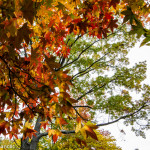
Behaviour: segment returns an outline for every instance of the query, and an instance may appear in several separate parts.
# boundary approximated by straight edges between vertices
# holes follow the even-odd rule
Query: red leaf
[[[115,23],[119,20],[115,19],[117,20],[111,20],[108,26],[108,28],[110,28],[113,33],[113,29],[118,27],[119,26]]]
[[[120,0],[111,0],[110,5],[109,3],[110,8],[112,5],[116,10],[116,5],[119,4]]]
[[[0,135],[1,133],[5,135],[6,134],[6,130],[5,130],[7,127],[7,122],[6,121],[1,123],[0,124]]]
[[[55,144],[58,138],[58,135],[56,134],[54,134],[53,137],[53,141]]]
[[[68,124],[63,118],[59,118],[59,121],[61,125],[65,125]]]

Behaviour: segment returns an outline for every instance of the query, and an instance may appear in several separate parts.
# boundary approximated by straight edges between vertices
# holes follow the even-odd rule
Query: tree
[[[1,119],[0,124],[0,134],[9,135],[9,138],[17,138],[21,131],[23,136],[21,141],[21,149],[31,150],[36,148],[40,138],[47,135],[52,137],[54,144],[62,134],[79,133],[86,139],[86,136],[90,136],[97,141],[98,139],[94,130],[100,126],[107,125],[118,121],[125,118],[126,123],[133,124],[140,119],[146,118],[148,122],[149,86],[147,85],[142,86],[141,82],[145,79],[146,66],[144,62],[137,64],[132,68],[125,67],[128,63],[126,56],[128,52],[126,48],[132,47],[135,41],[143,35],[144,39],[141,45],[148,44],[150,32],[145,26],[149,19],[149,4],[141,0],[137,2],[132,0],[124,0],[120,2],[119,0],[92,0],[88,1],[72,0],[13,0],[8,0],[4,1],[0,1],[0,23],[0,72],[1,70],[0,79],[0,115]],[[106,123],[97,123],[94,119],[97,110],[109,115],[111,121]],[[143,93],[143,98],[137,101],[133,100],[130,93],[131,89]],[[96,72],[96,76],[90,79],[92,71]],[[120,93],[113,92],[115,88],[120,89]],[[142,132],[133,128],[137,134]],[[108,75],[109,70],[114,73]],[[149,128],[148,124],[142,127]],[[144,21],[140,19],[144,16]],[[113,40],[118,38],[118,42]],[[44,128],[44,132],[40,131]]]

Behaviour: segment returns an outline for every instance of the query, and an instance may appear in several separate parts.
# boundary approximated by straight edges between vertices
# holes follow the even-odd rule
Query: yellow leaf
[[[10,25],[6,27],[8,28],[7,29],[8,31],[7,36],[11,36],[10,35],[14,37],[15,36],[17,35],[17,31],[16,24],[17,26],[16,20],[11,19],[13,20],[12,21]]]
[[[85,140],[87,136],[91,136],[93,139],[98,140],[98,139],[95,132],[94,133],[93,129],[97,129],[98,127],[95,125],[90,123],[90,125],[88,122],[89,125],[86,124],[85,126],[80,129],[80,131],[82,135],[84,138]]]
[[[12,112],[6,112],[6,118],[9,118],[13,115]]]
[[[49,137],[53,135],[54,133],[55,135],[55,130],[51,129],[53,130],[49,129],[51,130],[48,130],[48,133]]]
[[[58,130],[56,129],[57,130],[51,129],[49,129],[48,132],[49,137],[56,134],[57,136],[61,136],[62,133]]]
[[[33,128],[31,126],[31,122],[30,124],[28,120],[25,124],[25,127],[28,128]]]
[[[86,125],[91,128],[93,129],[97,129],[98,127],[98,126],[90,122],[87,122]]]
[[[77,121],[78,123],[75,130],[76,133],[80,131],[81,129],[81,118],[79,117],[78,116]]]
[[[78,123],[75,130],[76,133],[80,131],[81,129],[81,123]]]
[[[85,140],[87,136],[85,128],[85,126],[81,129],[80,130],[80,131],[82,135],[84,138]]]

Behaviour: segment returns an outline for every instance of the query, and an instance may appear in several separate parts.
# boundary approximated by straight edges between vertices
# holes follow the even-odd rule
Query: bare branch
[[[65,59],[62,55],[59,62],[61,65],[61,67],[55,70],[57,71],[61,69],[63,64],[64,64],[65,60]],[[82,38],[82,35],[78,35],[74,42],[69,46],[71,48],[76,42],[81,36]],[[67,41],[66,46],[70,40],[70,37]],[[67,63],[68,63],[69,59],[68,57]]]
[[[99,41],[100,41],[100,39],[97,39],[99,40],[97,40],[92,43],[82,51],[81,52],[78,56],[77,58],[76,58],[72,61],[59,68],[59,70],[71,64],[72,64],[79,59],[81,55],[93,45]],[[119,28],[117,31],[112,33],[107,36],[108,37],[112,35],[117,33],[117,32],[121,30]],[[101,41],[103,39],[104,39],[106,38],[102,38]]]
[[[12,122],[13,124],[13,119],[15,115],[16,111],[16,106],[17,102],[16,93],[15,95],[15,105],[14,112],[12,118]]]
[[[84,75],[96,69],[93,68],[85,72],[81,73],[80,74],[76,76],[76,78]],[[76,79],[71,79],[71,81],[75,80]]]
[[[27,54],[25,46],[24,49],[24,56],[27,57]]]

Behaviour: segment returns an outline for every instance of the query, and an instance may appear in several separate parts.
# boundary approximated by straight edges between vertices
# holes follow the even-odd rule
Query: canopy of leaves
[[[149,21],[149,4],[142,0],[121,0],[59,0],[0,0],[0,96],[0,134],[9,135],[9,138],[17,138],[21,132],[23,136],[22,141],[22,146],[31,138],[31,142],[28,146],[38,140],[43,136],[48,135],[53,138],[54,144],[62,134],[74,133],[81,134],[86,139],[87,135],[98,141],[97,134],[93,131],[99,126],[106,125],[126,118],[126,122],[134,124],[139,119],[146,118],[148,123],[149,85],[142,86],[141,82],[145,79],[146,65],[144,61],[131,68],[128,67],[128,60],[126,56],[129,48],[133,46],[137,39],[143,36],[145,38],[140,45],[148,44],[150,39],[150,33],[146,26]],[[109,115],[113,119],[117,119],[107,123],[99,123],[94,120],[96,110]],[[143,98],[137,101],[131,98],[130,90],[134,90],[143,94]],[[45,133],[39,132],[43,127]],[[91,120],[92,123],[86,122]],[[147,124],[144,128],[148,128]],[[35,123],[32,121],[36,119]]]

